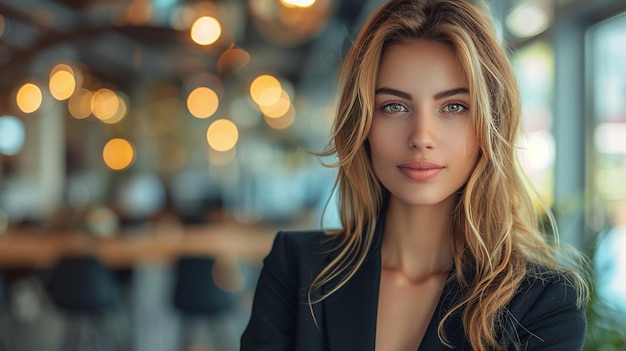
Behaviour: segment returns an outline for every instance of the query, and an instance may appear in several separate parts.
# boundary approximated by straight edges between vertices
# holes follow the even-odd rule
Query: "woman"
[[[487,15],[469,0],[392,0],[374,13],[366,23],[344,63],[342,91],[328,155],[336,153],[342,229],[334,232],[319,231],[279,233],[266,260],[258,283],[250,322],[242,337],[242,350],[578,350],[584,343],[587,288],[579,274],[559,264],[556,242],[544,239],[539,227],[539,215],[517,160],[517,144],[521,122],[520,103],[515,80],[504,51],[499,47]]]

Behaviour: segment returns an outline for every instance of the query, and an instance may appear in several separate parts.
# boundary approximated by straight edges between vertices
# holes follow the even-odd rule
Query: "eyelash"
[[[387,103],[382,106],[381,109],[389,113],[394,113],[405,112],[409,110],[403,105],[399,103],[395,102],[390,102],[392,103]],[[390,110],[391,106],[400,106],[405,111],[392,111]]]
[[[466,104],[461,102],[457,102],[453,101],[453,102],[446,103],[440,111],[440,112],[444,112],[456,114],[464,112],[468,110],[469,110],[469,108]],[[458,106],[462,108],[464,110],[458,111],[445,111],[445,109],[450,107],[451,106]]]
[[[461,102],[454,101],[452,102],[448,102],[438,111],[447,113],[458,114],[466,111],[470,109],[465,103]],[[389,113],[397,113],[409,111],[406,107],[400,103],[392,102],[382,105],[381,109]],[[457,106],[461,108],[461,111],[444,111],[452,106]],[[392,111],[389,109],[393,106],[398,106],[402,107],[403,111]]]

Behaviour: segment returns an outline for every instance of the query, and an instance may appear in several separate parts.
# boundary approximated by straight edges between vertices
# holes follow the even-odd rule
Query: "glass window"
[[[622,314],[626,316],[626,64],[626,14],[620,14],[591,28],[588,34],[588,62],[589,92],[591,99],[590,115],[591,139],[588,166],[588,188],[590,200],[589,213],[590,223],[599,233],[594,261],[596,269],[598,296]]]
[[[551,132],[554,78],[554,55],[552,47],[543,41],[536,41],[518,50],[511,60],[519,84],[522,103],[522,110],[524,122],[524,136],[520,150],[522,162],[526,172],[544,202],[550,207],[553,201],[553,182],[555,150],[554,136]]]

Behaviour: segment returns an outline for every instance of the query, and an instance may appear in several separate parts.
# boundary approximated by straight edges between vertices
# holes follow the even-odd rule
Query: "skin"
[[[477,160],[477,141],[471,125],[468,84],[451,47],[439,42],[420,40],[405,40],[389,46],[383,54],[377,82],[374,115],[368,138],[374,172],[390,195],[382,248],[382,268],[378,312],[376,350],[416,350],[421,342],[446,280],[452,261],[450,242],[452,212],[458,200],[458,191],[467,181]]]

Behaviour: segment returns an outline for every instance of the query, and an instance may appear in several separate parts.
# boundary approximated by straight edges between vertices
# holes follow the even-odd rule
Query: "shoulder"
[[[320,230],[303,230],[301,231],[281,231],[276,234],[272,248],[272,252],[279,251],[285,251],[289,254],[295,256],[318,256],[327,254],[331,247],[331,243],[335,238]]]
[[[582,347],[586,328],[585,308],[586,304],[581,295],[576,279],[569,273],[536,266],[538,267],[530,267],[526,276],[508,307],[507,329],[515,335],[516,342],[526,346],[528,350],[535,349],[529,346],[535,345],[544,348],[549,346],[559,350],[561,345],[567,346],[566,350],[576,350]]]
[[[575,278],[569,273],[546,268],[541,266],[529,267],[525,278],[521,284],[516,295],[511,302],[510,306],[511,312],[515,311],[520,316],[536,311],[538,306],[549,305],[557,308],[560,306],[564,307],[578,304],[579,300],[579,293]]]
[[[327,260],[332,250],[332,243],[336,240],[334,236],[329,235],[320,230],[304,230],[300,231],[282,231],[278,232],[274,240],[271,251],[265,258],[264,263],[267,266],[281,265],[291,270],[299,270],[303,268],[309,269],[314,266],[323,265]]]

